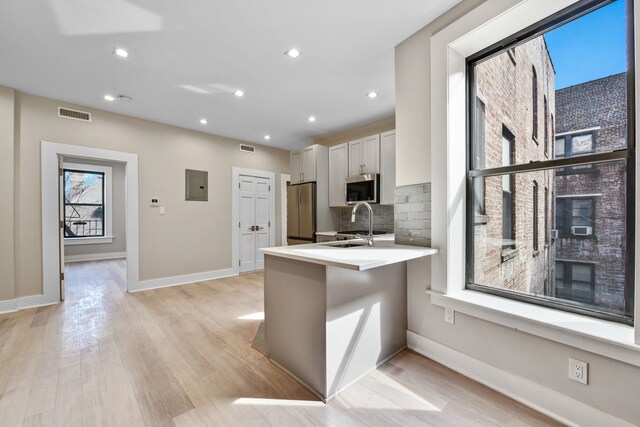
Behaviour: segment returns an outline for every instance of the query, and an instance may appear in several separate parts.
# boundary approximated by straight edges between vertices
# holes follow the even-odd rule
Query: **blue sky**
[[[556,72],[555,83],[556,89],[562,88],[626,71],[626,34],[625,13],[626,5],[625,0],[619,0],[615,2],[546,34],[545,38]]]

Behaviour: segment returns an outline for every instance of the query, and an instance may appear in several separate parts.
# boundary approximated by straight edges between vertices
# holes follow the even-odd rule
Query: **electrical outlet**
[[[573,380],[581,383],[586,385],[588,382],[588,363],[575,359],[569,358],[569,378]]]
[[[453,309],[449,308],[445,308],[445,320],[447,323],[454,324],[455,322],[455,312]]]

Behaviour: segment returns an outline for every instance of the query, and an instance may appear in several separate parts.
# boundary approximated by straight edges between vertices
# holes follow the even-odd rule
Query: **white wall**
[[[432,260],[413,265],[409,275],[408,304],[409,329],[427,342],[433,342],[523,380],[539,389],[567,396],[567,402],[577,401],[634,425],[640,425],[640,368],[578,349],[457,312],[454,325],[444,322],[444,308],[433,305],[425,292],[431,283],[431,263],[439,262],[437,254]],[[431,182],[446,186],[446,179],[439,175],[436,181],[432,175],[437,170],[430,167],[432,146],[446,144],[446,140],[432,141],[429,121],[431,96],[429,61],[431,36],[454,22],[484,2],[479,0],[466,0],[396,47],[396,82],[397,178],[398,186],[422,182]],[[582,385],[567,379],[569,356],[589,362],[589,386]],[[432,206],[433,214],[446,217],[446,205],[433,202]],[[590,421],[593,426],[595,419]]]

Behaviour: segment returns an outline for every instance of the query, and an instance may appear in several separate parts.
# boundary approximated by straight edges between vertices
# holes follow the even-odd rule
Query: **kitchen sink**
[[[357,242],[359,243],[353,242],[344,242],[346,243],[336,244],[329,244],[326,246],[330,246],[336,248],[342,248],[361,247],[366,247],[368,243],[364,242]]]

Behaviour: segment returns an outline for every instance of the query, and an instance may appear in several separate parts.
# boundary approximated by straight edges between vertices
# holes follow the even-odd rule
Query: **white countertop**
[[[261,249],[265,254],[302,261],[354,270],[361,271],[431,255],[437,254],[439,249],[402,245],[398,245],[391,241],[375,241],[375,247],[362,246],[358,247],[342,248],[334,246],[347,243],[364,242],[359,240],[355,240],[286,246]]]

